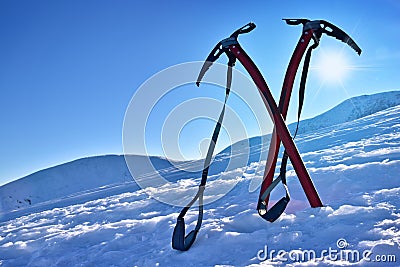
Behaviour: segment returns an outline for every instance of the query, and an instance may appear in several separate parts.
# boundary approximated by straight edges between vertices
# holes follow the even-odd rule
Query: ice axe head
[[[247,33],[253,30],[257,26],[251,22],[240,28],[231,34],[229,38],[224,39],[218,43],[210,53],[206,59],[198,76],[196,83],[197,86],[199,86],[202,79],[207,71],[218,58],[224,53],[228,56],[229,61],[227,65],[231,67],[235,65],[236,58],[229,49],[229,45],[236,44],[238,43],[237,39],[238,35],[242,34]]]
[[[336,26],[331,23],[324,20],[316,20],[312,21],[307,19],[284,19],[288,25],[296,25],[303,24],[303,32],[310,29],[314,31],[319,38],[323,33],[329,36],[331,36],[349,45],[353,49],[360,55],[362,50],[360,48],[350,36],[342,30]]]

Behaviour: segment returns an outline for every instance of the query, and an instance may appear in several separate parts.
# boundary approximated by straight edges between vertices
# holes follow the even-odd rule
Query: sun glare
[[[316,63],[314,67],[320,77],[324,82],[335,83],[341,83],[347,75],[349,70],[350,70],[350,66],[348,61],[340,52],[330,51],[323,51],[325,52],[319,55]]]

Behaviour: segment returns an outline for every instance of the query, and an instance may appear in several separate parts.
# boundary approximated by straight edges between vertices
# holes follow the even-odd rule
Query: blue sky
[[[352,96],[399,89],[400,49],[400,3],[395,1],[256,1],[252,4],[236,1],[196,1],[189,5],[183,1],[80,1],[74,0],[40,1],[1,0],[0,6],[0,119],[2,126],[0,133],[0,185],[41,169],[86,156],[109,154],[122,154],[122,127],[125,111],[134,92],[148,78],[167,67],[183,62],[203,60],[216,43],[237,28],[252,20],[258,26],[251,34],[240,37],[241,43],[262,71],[275,97],[279,97],[283,77],[291,55],[301,33],[301,27],[287,26],[281,18],[297,18],[324,19],[342,28],[353,37],[363,50],[361,57],[334,39],[324,36],[317,51],[313,54],[307,89],[303,118],[313,117]],[[331,53],[340,53],[346,60],[349,70],[340,82],[328,82],[316,70],[318,58]],[[295,121],[297,105],[291,104],[288,121]],[[204,131],[211,133],[214,125],[209,124]],[[298,103],[295,94],[291,103]],[[230,145],[222,140],[220,146]],[[293,90],[297,91],[297,82]]]

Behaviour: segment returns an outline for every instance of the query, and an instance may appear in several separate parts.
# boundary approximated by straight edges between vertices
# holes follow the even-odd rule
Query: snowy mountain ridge
[[[391,91],[370,95],[363,95],[351,98],[344,101],[333,108],[313,118],[302,120],[299,126],[298,134],[301,134],[319,130],[323,128],[355,120],[375,113],[400,104],[400,91]],[[293,123],[289,125],[289,129],[294,132],[297,123]]]
[[[313,118],[301,120],[299,124],[298,134],[303,134],[316,131],[328,127],[355,120],[400,104],[400,91],[390,91],[369,95],[364,95],[353,97],[342,102],[331,109]],[[261,147],[261,142],[268,143],[272,134],[266,134],[268,135],[252,137],[247,140],[241,140],[222,150],[219,154],[225,155],[229,155],[233,147],[242,147],[248,144],[250,145],[251,155],[249,162],[252,162],[261,157],[266,158],[266,151],[260,151],[256,153],[256,149]],[[297,122],[295,122],[288,125],[289,131],[294,134],[296,128]]]

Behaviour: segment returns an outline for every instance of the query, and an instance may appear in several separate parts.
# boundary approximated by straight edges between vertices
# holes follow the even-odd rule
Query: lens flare
[[[348,74],[351,67],[348,60],[342,53],[333,51],[326,51],[317,57],[316,61],[317,61],[313,68],[316,70],[319,76],[323,82],[332,83],[341,83],[345,79]]]

